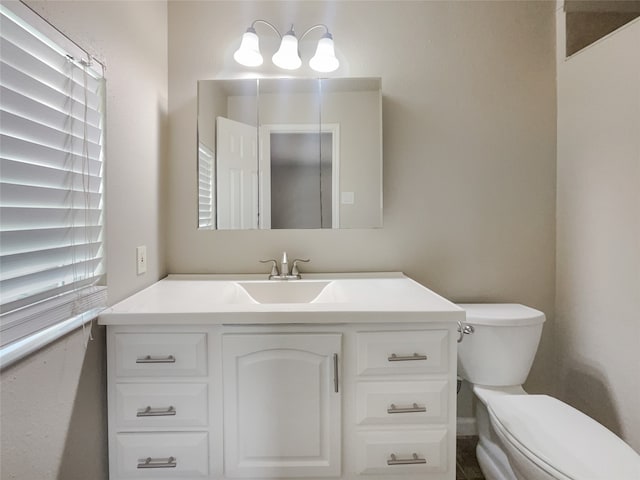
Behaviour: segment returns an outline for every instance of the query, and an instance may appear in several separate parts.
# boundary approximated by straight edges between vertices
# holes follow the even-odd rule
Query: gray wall
[[[253,2],[170,2],[169,7],[169,104],[170,126],[168,265],[169,272],[267,272],[257,260],[277,257],[284,249],[293,257],[312,258],[303,271],[349,271],[400,270],[440,293],[456,301],[517,301],[540,309],[549,315],[539,353],[528,386],[531,391],[553,391],[553,334],[555,223],[555,165],[556,129],[554,3],[533,1],[481,2],[281,2],[257,1]],[[384,228],[372,230],[289,231],[196,231],[196,81],[202,79],[241,77],[248,72],[231,59],[244,30],[255,18],[264,18],[283,28],[293,21],[299,31],[320,22],[330,25],[342,65],[335,76],[382,76],[384,137]],[[258,26],[265,62],[258,72],[265,74],[282,74],[270,65],[269,29]],[[313,45],[300,45],[305,61],[313,54]],[[315,76],[305,65],[296,75]]]
[[[106,191],[107,225],[107,261],[109,301],[113,303],[156,281],[165,274],[164,228],[165,210],[164,192],[166,187],[163,175],[166,149],[167,106],[167,2],[27,2],[30,6],[70,37],[105,63],[107,83]],[[106,429],[105,342],[103,329],[93,326],[94,340],[85,345],[86,332],[76,331],[1,373],[0,448],[1,479],[50,480],[96,480],[105,479],[107,474]],[[135,267],[135,246],[147,245],[148,273],[137,277]]]
[[[556,106],[553,2],[182,2],[163,2],[28,2],[77,42],[106,60],[108,84],[108,261],[110,297],[112,304],[170,272],[262,272],[256,261],[286,250],[293,256],[311,256],[313,263],[304,267],[313,271],[401,270],[451,299],[461,301],[518,301],[544,310],[549,317],[528,390],[553,392],[557,371],[560,396],[600,420],[640,450],[637,398],[638,281],[638,151],[638,103],[619,100],[638,98],[630,78],[638,78],[638,63],[617,61],[636,57],[627,50],[638,43],[638,22],[558,66],[559,109],[558,162],[557,302],[558,319],[554,321],[555,269]],[[338,76],[382,76],[384,92],[385,226],[378,230],[213,232],[196,231],[196,79],[241,76],[231,57],[244,28],[255,18],[267,18],[282,27],[294,20],[299,29],[323,21],[331,26],[342,63]],[[104,332],[96,327],[85,351],[86,332],[79,330],[1,373],[1,479],[106,479]],[[148,245],[149,273],[135,276],[134,250],[140,243]],[[167,184],[164,161],[167,97],[171,122]],[[265,64],[265,73],[278,73]],[[309,46],[301,45],[307,59]],[[313,75],[303,68],[301,76]]]
[[[558,64],[557,254],[556,345],[559,358],[559,394],[561,398],[607,426],[640,452],[640,358],[637,353],[640,341],[640,57],[637,52],[640,41],[640,18],[565,61],[561,58]]]
[[[316,271],[400,270],[455,301],[518,301],[544,310],[550,316],[529,386],[530,391],[552,391],[554,358],[551,331],[553,323],[555,219],[555,114],[554,11],[552,2],[170,2],[133,2],[28,2],[47,18],[107,64],[108,154],[108,260],[110,303],[119,300],[170,272],[264,272],[257,259],[273,257],[286,248],[292,256],[311,257],[313,263],[304,267]],[[307,231],[197,231],[196,158],[196,80],[239,76],[244,73],[231,58],[243,31],[254,18],[265,18],[284,28],[292,20],[301,29],[322,21],[331,26],[342,63],[336,76],[378,76],[383,77],[385,226],[377,230]],[[2,478],[105,479],[104,335],[94,328],[95,339],[85,353],[83,332],[76,332],[2,373]],[[149,272],[141,278],[135,275],[135,246],[143,244],[148,246]],[[164,160],[167,97],[169,110],[168,159],[166,171]],[[302,45],[304,58],[310,58],[309,45]],[[306,66],[299,75],[314,76]],[[264,72],[280,74],[266,65]]]

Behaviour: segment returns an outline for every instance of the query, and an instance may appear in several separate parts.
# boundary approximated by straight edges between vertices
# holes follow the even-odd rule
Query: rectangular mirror
[[[382,139],[381,82],[379,78],[346,78],[342,79],[270,79],[204,80],[198,82],[198,133],[199,229],[257,229],[370,228],[382,226]]]

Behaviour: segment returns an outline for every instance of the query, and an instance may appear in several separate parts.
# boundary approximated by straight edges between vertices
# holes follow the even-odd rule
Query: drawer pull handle
[[[139,364],[154,363],[175,363],[176,359],[173,355],[169,355],[165,357],[153,357],[150,355],[145,355],[147,356],[137,358],[135,362]]]
[[[426,407],[422,406],[418,406],[415,402],[409,407],[398,407],[394,404],[391,404],[387,411],[388,414],[405,413],[422,413],[426,412]]]
[[[394,353],[388,357],[388,361],[390,362],[405,361],[412,361],[427,360],[427,355],[423,355],[416,353],[412,355],[408,356],[399,356]]]
[[[168,458],[154,458],[148,457],[143,460],[139,460],[137,467],[138,469],[157,468],[175,468],[177,465],[177,461],[175,457],[172,456]]]
[[[172,406],[165,408],[153,408],[150,406],[148,406],[144,409],[138,410],[136,416],[139,417],[144,417],[167,416],[176,416],[176,409]]]
[[[338,355],[337,353],[333,355],[334,367],[334,392],[337,393],[339,392],[339,370],[338,359]]]
[[[401,465],[423,464],[427,463],[425,458],[421,458],[415,453],[413,453],[411,458],[405,459],[398,459],[394,453],[389,456],[391,457],[387,462],[388,466]]]

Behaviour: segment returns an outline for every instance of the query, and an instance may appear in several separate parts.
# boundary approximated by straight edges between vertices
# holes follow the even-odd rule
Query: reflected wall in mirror
[[[381,83],[379,78],[347,78],[343,79],[270,79],[204,80],[198,82],[198,139],[199,229],[239,229],[372,228],[382,226],[382,142]]]

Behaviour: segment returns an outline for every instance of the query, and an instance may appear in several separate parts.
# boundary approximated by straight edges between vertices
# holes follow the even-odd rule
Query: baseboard
[[[457,432],[457,436],[474,436],[478,434],[477,430],[476,421],[475,417],[457,417],[457,423],[456,428]]]

